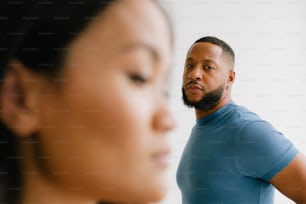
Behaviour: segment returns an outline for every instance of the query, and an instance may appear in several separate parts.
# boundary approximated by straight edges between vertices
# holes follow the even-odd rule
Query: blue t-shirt
[[[193,128],[188,142],[184,150],[177,172],[177,182],[182,194],[182,204],[269,204],[273,203],[274,197],[274,188],[268,181],[291,162],[298,151],[291,142],[287,139],[279,132],[273,128],[271,124],[259,118],[256,114],[251,112],[246,109],[231,102],[217,111],[203,118],[197,120],[196,124]]]

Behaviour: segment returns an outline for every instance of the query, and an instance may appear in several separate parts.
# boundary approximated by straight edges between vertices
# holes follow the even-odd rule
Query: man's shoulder
[[[241,124],[256,122],[260,121],[264,121],[265,120],[261,119],[259,115],[245,107],[245,106],[234,104],[236,103],[231,103],[230,106],[230,113],[231,121]]]

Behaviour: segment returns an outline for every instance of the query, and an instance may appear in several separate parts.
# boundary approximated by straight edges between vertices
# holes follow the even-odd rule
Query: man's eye
[[[193,65],[191,64],[186,64],[186,68],[189,69],[193,67]]]
[[[205,65],[203,66],[204,70],[210,70],[215,68],[213,66]]]
[[[141,75],[139,74],[131,73],[130,72],[129,77],[131,80],[132,81],[137,84],[141,85],[147,82],[147,79]]]

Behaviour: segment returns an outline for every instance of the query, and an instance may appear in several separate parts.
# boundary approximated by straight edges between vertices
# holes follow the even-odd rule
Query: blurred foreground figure
[[[172,53],[172,38],[168,20],[157,3],[150,0],[100,0],[78,1],[56,0],[54,1],[25,1],[18,4],[8,0],[6,5],[1,5],[1,26],[0,46],[1,62],[0,118],[1,122],[0,145],[0,179],[1,203],[18,204],[91,204],[100,202],[111,203],[144,203],[160,201],[165,195],[166,183],[164,179],[169,149],[165,134],[174,127],[173,115],[169,113],[166,96],[164,92]]]

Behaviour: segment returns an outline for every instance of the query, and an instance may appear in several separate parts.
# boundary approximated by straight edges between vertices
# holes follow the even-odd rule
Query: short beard
[[[189,101],[185,93],[184,88],[182,88],[182,97],[183,101],[186,106],[200,110],[207,111],[213,109],[217,104],[220,100],[224,91],[224,87],[222,86],[220,86],[220,87],[210,92],[205,94],[200,101],[195,102]]]

